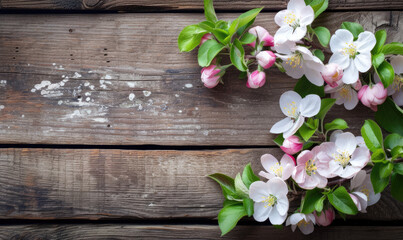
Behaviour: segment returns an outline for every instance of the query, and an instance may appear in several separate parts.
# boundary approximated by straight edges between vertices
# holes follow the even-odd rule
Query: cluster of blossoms
[[[198,62],[202,68],[201,77],[203,84],[209,88],[214,88],[221,82],[227,68],[233,66],[242,72],[240,78],[247,77],[246,86],[250,88],[260,88],[266,84],[266,70],[274,66],[291,77],[299,80],[294,90],[283,93],[278,101],[285,118],[271,126],[270,133],[279,135],[274,140],[284,153],[279,162],[271,153],[261,156],[261,164],[264,170],[255,175],[249,163],[234,179],[219,172],[208,176],[220,184],[226,201],[218,216],[218,223],[223,235],[229,232],[243,216],[249,216],[260,222],[268,220],[274,225],[290,225],[293,232],[297,227],[305,234],[313,233],[314,226],[329,226],[338,214],[342,217],[366,212],[367,207],[378,202],[382,191],[390,184],[392,196],[403,202],[403,110],[398,106],[403,106],[403,44],[395,42],[385,45],[386,31],[380,30],[373,34],[357,23],[343,22],[342,27],[333,34],[325,27],[312,28],[311,23],[327,8],[328,0],[312,1],[312,6],[301,0],[290,0],[286,9],[277,13],[274,20],[279,27],[273,37],[267,30],[260,26],[250,28],[261,9],[253,9],[241,15],[233,21],[217,20],[211,0],[204,0],[206,21],[186,27],[179,35],[178,42],[181,51],[190,51],[199,45]],[[361,129],[361,137],[343,130],[348,128],[347,122],[339,118],[325,124],[325,116],[334,104],[343,105],[348,110],[354,109],[360,101],[365,106],[375,111],[375,121],[367,119]],[[230,55],[231,64],[221,65],[221,57]],[[378,123],[390,134],[384,139]],[[294,209],[290,203],[301,199],[301,205]],[[331,98],[323,98],[327,93]]]

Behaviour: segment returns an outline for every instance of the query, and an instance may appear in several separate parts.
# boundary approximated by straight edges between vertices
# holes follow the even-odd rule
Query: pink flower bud
[[[274,37],[270,35],[268,31],[262,27],[258,26],[254,27],[249,30],[249,33],[257,37],[259,43],[264,41],[264,45],[262,46],[274,46]],[[255,42],[250,43],[252,44],[247,44],[253,47],[255,47]]]
[[[200,46],[205,42],[208,40],[213,39],[213,35],[210,33],[208,33],[204,35],[203,36],[201,39]]]
[[[367,85],[364,86],[359,90],[358,95],[358,99],[366,106],[370,108],[374,111],[377,111],[377,105],[379,105],[385,102],[387,95],[387,89],[384,88],[383,84],[380,82],[371,87]]]
[[[283,145],[279,147],[284,151],[284,152],[290,155],[292,155],[302,150],[303,146],[303,144],[297,136],[293,135],[284,140]]]
[[[331,207],[329,207],[329,208],[321,212],[320,216],[317,215],[316,210],[314,213],[315,218],[316,222],[317,225],[322,226],[329,226],[335,218],[335,212],[333,208]]]
[[[218,85],[220,77],[222,76],[218,75],[221,71],[216,65],[211,65],[208,67],[204,67],[201,72],[201,79],[204,84],[205,87],[209,88],[213,88]]]
[[[321,73],[324,80],[329,86],[333,88],[338,86],[338,83],[337,83],[343,76],[343,71],[341,67],[340,69],[340,66],[334,63],[330,63],[326,65],[325,66],[323,72]]]
[[[263,67],[264,69],[268,69],[269,68],[275,63],[276,59],[276,58],[275,54],[271,51],[261,51],[256,55],[256,59],[257,59],[259,65]]]
[[[261,87],[265,84],[266,80],[266,76],[264,72],[261,72],[257,70],[248,75],[248,78],[246,86],[249,88],[257,88]]]

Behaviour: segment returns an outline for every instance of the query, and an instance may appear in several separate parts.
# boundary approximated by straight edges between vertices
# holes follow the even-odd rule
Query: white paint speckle
[[[76,71],[73,77],[73,78],[78,79],[76,78],[80,78],[83,76],[79,73],[77,72]]]
[[[105,75],[105,79],[110,80],[113,78],[109,75]]]
[[[209,135],[209,131],[208,130],[204,130],[203,133],[203,135],[208,136]]]
[[[7,84],[7,80],[0,80],[0,84],[2,85],[6,85]]]
[[[87,97],[86,100],[88,102],[92,99],[89,97]]]
[[[135,97],[135,94],[134,93],[130,93],[129,98],[130,101],[133,101]]]
[[[127,85],[132,88],[136,87],[135,86],[135,82],[127,82]]]
[[[108,119],[104,118],[93,118],[92,120],[96,122],[104,123],[108,122]]]
[[[180,113],[182,113],[182,110],[177,111]]]
[[[30,90],[32,91],[30,92],[36,92],[36,89],[34,88]]]
[[[22,118],[26,117],[24,116],[26,115],[21,115]]]
[[[188,88],[192,88],[193,86],[193,85],[189,83],[184,85],[186,86],[184,87]]]
[[[94,85],[90,85],[89,87],[92,91],[93,90],[95,89]]]
[[[0,105],[0,110],[4,109],[6,107],[4,105]]]
[[[89,72],[88,70],[88,73],[92,73],[94,72],[90,70]]]
[[[64,86],[67,81],[68,83],[68,77],[63,80],[57,83],[51,83],[51,82],[47,80],[43,80],[40,84],[36,84],[31,90],[31,92],[35,92],[41,90],[41,95],[45,97],[56,97],[61,96],[64,94],[62,92],[58,90],[61,86]]]
[[[84,85],[85,86],[89,86],[91,84],[89,82],[85,82]]]
[[[149,97],[151,94],[151,92],[149,91],[143,91],[143,93],[145,97]]]
[[[147,206],[152,207],[156,205],[152,203],[151,203]]]
[[[62,105],[63,103],[62,99],[61,101],[60,99],[58,102],[58,105]]]
[[[91,93],[90,92],[86,92],[85,95],[86,96],[91,96]]]
[[[195,110],[199,110],[199,108],[197,107],[195,107]]]
[[[179,94],[175,94],[175,97],[179,98],[177,97],[181,96]]]
[[[52,63],[53,66],[56,66],[56,63]]]

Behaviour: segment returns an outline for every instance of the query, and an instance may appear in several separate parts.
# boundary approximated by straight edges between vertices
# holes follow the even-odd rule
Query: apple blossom
[[[284,61],[281,64],[284,68],[286,70],[286,74],[293,78],[298,79],[305,75],[308,80],[312,83],[318,86],[323,86],[324,82],[321,72],[323,71],[324,66],[321,60],[317,57],[312,54],[310,50],[305,47],[298,46],[293,42],[288,41],[280,45],[276,45],[275,48],[277,52],[276,56]]]
[[[335,218],[335,212],[333,208],[331,207],[330,207],[325,210],[323,210],[320,214],[319,216],[315,210],[314,214],[316,222],[317,225],[322,226],[328,226],[332,223]]]
[[[370,206],[375,204],[380,200],[381,194],[379,193],[375,194],[370,177],[370,174],[367,174],[366,171],[362,170],[357,173],[357,174],[351,181],[350,187],[350,191],[354,194],[360,193],[364,194],[367,198],[367,206]]]
[[[271,36],[267,30],[260,26],[255,26],[257,27],[250,28],[248,32],[253,35],[257,37],[258,43],[259,44],[264,41],[263,46],[274,46],[274,40],[273,36]],[[247,44],[253,47],[255,47],[256,42],[251,42],[253,43]]]
[[[338,135],[342,134],[344,132],[341,130],[335,130],[335,132],[334,130],[330,136],[329,141],[332,142],[336,142],[336,137],[337,139]],[[363,137],[361,136],[357,136],[355,137],[356,139],[358,148],[359,147],[366,147],[366,145]]]
[[[273,155],[269,154],[264,154],[261,158],[261,163],[263,167],[267,172],[261,171],[259,175],[268,179],[272,179],[273,178],[278,177],[285,181],[286,180],[291,176],[295,168],[294,160],[288,155],[284,154],[280,161],[280,164],[278,161]]]
[[[292,177],[299,186],[304,189],[314,189],[315,187],[322,188],[326,187],[327,183],[327,178],[321,175],[318,170],[320,169],[324,169],[328,168],[327,162],[322,159],[321,147],[316,145],[311,151],[305,150],[300,153],[297,158],[297,165],[295,170],[292,175]]]
[[[213,39],[214,38],[213,34],[209,33],[208,33],[204,35],[203,36],[201,39],[200,46],[205,42],[208,40]]]
[[[201,79],[204,84],[204,86],[208,88],[212,88],[218,85],[220,79],[223,74],[222,70],[217,66],[215,65],[211,65],[207,67],[204,67],[201,72]]]
[[[334,88],[338,86],[338,82],[343,76],[343,71],[340,67],[340,66],[334,63],[330,63],[326,65],[325,65],[323,70],[322,73],[321,73],[324,80],[330,87]]]
[[[384,103],[387,97],[387,90],[386,90],[381,82],[379,82],[372,86],[370,86],[366,85],[362,87],[358,93],[358,99],[366,106],[370,108],[374,111],[377,111],[377,105]]]
[[[366,213],[367,201],[367,196],[364,194],[360,192],[355,192],[357,193],[349,193],[350,196],[354,203],[357,207],[358,211],[363,212],[361,213]]]
[[[288,189],[287,184],[280,178],[276,177],[271,179],[267,182],[259,181],[253,182],[250,186],[249,192],[249,196],[254,202],[254,212],[253,216],[256,221],[262,222],[268,219],[274,225],[280,225],[285,221],[289,207],[289,202],[287,197]]]
[[[390,62],[394,69],[395,75],[394,82],[387,87],[388,96],[392,96],[393,99],[395,103],[399,106],[403,106],[403,57],[402,55],[392,56]],[[376,74],[375,73],[374,78],[375,82],[381,82],[378,75]]]
[[[288,40],[296,42],[302,39],[306,34],[307,30],[307,26],[313,22],[314,18],[314,11],[311,6],[305,4],[304,0],[290,0],[287,6],[286,10],[279,11],[275,16],[275,21],[278,26],[280,26],[274,37],[275,42],[279,44],[283,43]]]
[[[263,72],[259,72],[261,71],[257,70],[248,75],[248,79],[246,85],[249,88],[257,88],[261,87],[265,84],[266,80],[266,74]]]
[[[336,99],[336,104],[338,105],[342,105],[342,103],[347,110],[351,110],[355,108],[359,102],[357,94],[353,85],[349,84],[345,84],[341,81],[339,81],[335,87],[331,87],[330,85],[326,85],[324,91],[325,89],[325,93],[330,93],[332,98]],[[357,83],[362,83],[359,81],[357,81]]]
[[[279,147],[286,153],[292,155],[302,150],[303,146],[303,143],[297,136],[293,135],[284,140],[282,146]]]
[[[330,47],[333,54],[330,59],[328,63],[336,63],[345,71],[341,80],[346,84],[351,84],[356,82],[359,76],[359,72],[367,72],[371,67],[371,51],[377,42],[373,33],[367,31],[363,32],[358,35],[358,39],[355,41],[352,33],[347,30],[343,29],[338,29],[335,33],[330,40]]]
[[[325,142],[320,145],[324,154],[326,154],[329,159],[329,168],[324,168],[318,169],[318,172],[325,177],[330,178],[337,176],[348,179],[354,177],[362,168],[366,166],[370,159],[370,153],[367,147],[363,146],[357,148],[357,138],[351,133],[347,132],[345,133],[341,133],[336,136],[335,142]]]
[[[269,68],[275,63],[276,59],[276,55],[271,51],[261,51],[256,55],[256,59],[257,59],[259,65],[265,69],[267,69]]]
[[[314,230],[315,218],[313,214],[294,213],[288,218],[286,222],[286,226],[292,225],[291,226],[291,228],[293,232],[294,232],[297,226],[303,234],[307,235],[313,232]]]
[[[287,117],[273,125],[269,132],[277,134],[283,133],[283,137],[287,138],[296,133],[303,124],[305,120],[305,117],[313,117],[319,112],[321,103],[320,97],[318,95],[310,94],[303,98],[299,94],[294,91],[287,91],[281,95],[280,100],[280,107],[282,111]]]

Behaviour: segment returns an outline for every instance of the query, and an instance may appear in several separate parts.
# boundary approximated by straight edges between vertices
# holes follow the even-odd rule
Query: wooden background
[[[216,172],[234,175],[250,162],[256,171],[260,170],[259,158],[263,153],[282,154],[272,143],[274,136],[269,133],[270,126],[283,117],[278,105],[278,99],[284,91],[292,89],[296,81],[273,69],[269,70],[267,83],[261,90],[246,89],[244,80],[239,80],[235,71],[230,71],[224,80],[225,84],[213,89],[203,88],[195,53],[178,53],[177,36],[183,27],[203,20],[202,1],[184,0],[173,1],[125,0],[0,0],[0,239],[106,239],[110,238],[145,239],[221,239],[215,218],[222,204],[221,190],[206,175]],[[386,191],[378,205],[368,208],[368,213],[350,217],[347,222],[338,219],[332,227],[317,228],[310,239],[402,239],[403,204],[396,201]],[[330,0],[329,11],[317,20],[334,32],[343,21],[358,21],[368,30],[386,29],[389,41],[403,41],[403,0]],[[219,18],[228,19],[235,18],[241,12],[255,7],[266,6],[255,23],[266,28],[273,34],[277,30],[273,20],[276,11],[286,6],[286,0],[248,1],[215,0]],[[298,233],[292,233],[290,229],[276,230],[267,223],[258,224],[250,220],[243,220],[239,226],[223,239],[255,239],[271,237],[275,239],[309,239]],[[353,132],[358,134],[364,119],[372,117],[372,113],[361,105],[352,113],[337,106],[329,115],[329,119],[341,116],[347,120]]]

